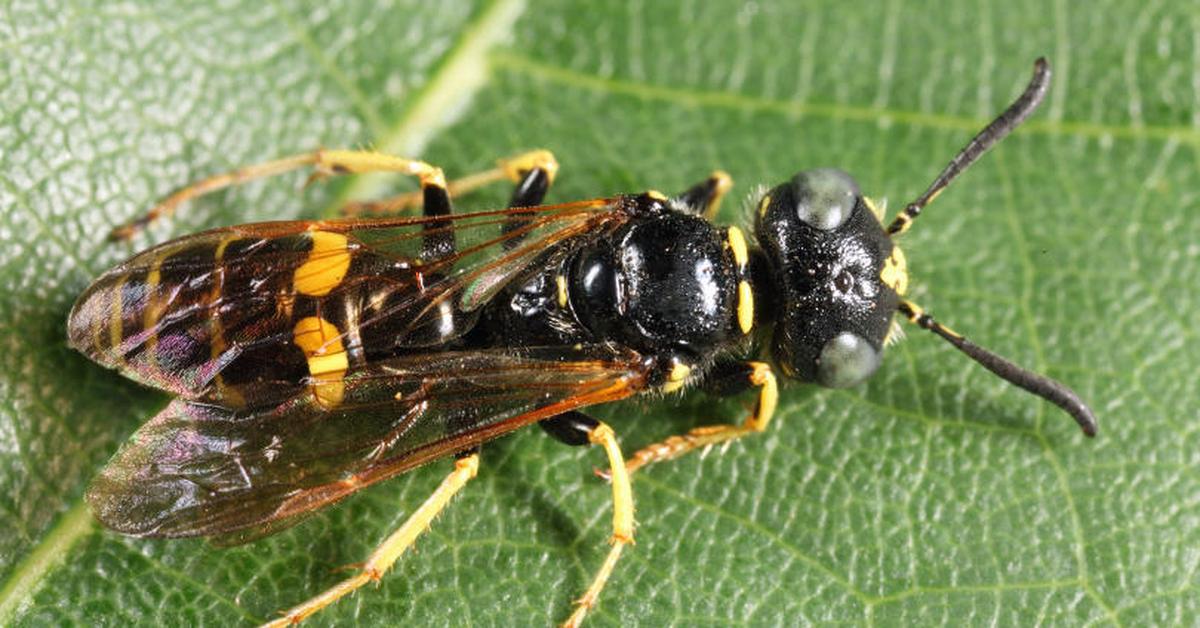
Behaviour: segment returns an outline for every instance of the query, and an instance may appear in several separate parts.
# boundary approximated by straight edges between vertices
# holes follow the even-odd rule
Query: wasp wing
[[[621,399],[646,388],[646,370],[639,353],[606,345],[450,352],[396,358],[347,375],[344,402],[331,410],[313,402],[313,395],[301,395],[280,405],[259,409],[237,409],[178,399],[140,428],[94,480],[86,495],[99,521],[121,533],[143,536],[217,536],[226,541],[241,541],[288,526],[301,516],[366,486],[443,456],[463,451],[519,427],[579,407]]]
[[[469,330],[480,307],[537,258],[578,237],[590,237],[625,220],[611,198],[556,205],[422,218],[264,223],[223,228],[175,240],[145,251],[102,276],[78,299],[68,324],[71,344],[91,358],[138,381],[190,399],[211,401],[227,406],[252,406],[268,398],[283,399],[295,394],[299,380],[308,375],[304,352],[295,343],[295,325],[307,316],[329,321],[339,332],[325,343],[341,345],[353,365],[388,355],[444,345]],[[437,248],[448,241],[456,242],[453,252]]]

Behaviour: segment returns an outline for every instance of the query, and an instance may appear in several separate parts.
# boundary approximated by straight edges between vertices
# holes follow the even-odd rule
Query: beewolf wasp
[[[422,189],[405,197],[353,206],[353,219],[270,222],[219,228],[157,245],[100,276],[79,298],[69,318],[69,343],[94,361],[178,397],[134,434],[89,486],[87,499],[102,524],[127,535],[162,537],[205,536],[227,545],[273,533],[365,487],[443,457],[455,457],[453,469],[433,494],[344,581],[288,611],[273,624],[296,623],[383,574],[478,471],[481,444],[533,422],[566,445],[599,445],[607,455],[613,498],[612,547],[566,624],[578,625],[596,600],[634,534],[631,474],[650,464],[767,429],[778,401],[777,376],[832,387],[854,387],[878,369],[885,345],[897,334],[896,314],[937,335],[998,376],[1064,409],[1090,437],[1097,430],[1094,415],[1073,391],[974,344],[905,298],[910,274],[896,239],[950,182],[1035,110],[1049,86],[1049,66],[1040,58],[1028,87],[1002,114],[975,136],[930,185],[885,226],[882,211],[847,174],[833,169],[808,170],[769,190],[753,205],[753,237],[710,221],[732,180],[720,171],[673,198],[654,192],[542,205],[559,167],[544,149],[501,161],[497,168],[447,184],[441,170],[423,162],[367,151],[319,150],[237,170],[186,186],[114,235],[126,237],[190,199],[239,183],[310,167],[314,177],[382,171],[415,176]],[[645,393],[671,393],[693,383],[721,396],[753,391],[758,400],[743,423],[698,428],[623,456],[612,428],[585,415],[584,408]],[[516,183],[508,209],[456,215],[450,197],[502,178]],[[421,217],[365,217],[371,210],[394,210],[420,203]]]

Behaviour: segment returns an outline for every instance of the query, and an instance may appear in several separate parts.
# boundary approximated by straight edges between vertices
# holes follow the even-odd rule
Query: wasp
[[[541,204],[559,169],[553,155],[543,149],[505,160],[496,169],[450,183],[431,164],[369,151],[319,150],[219,175],[181,189],[140,219],[114,232],[123,238],[196,196],[254,179],[312,167],[313,177],[379,171],[414,175],[422,188],[409,196],[355,206],[358,218],[260,223],[214,229],[154,246],[104,274],[81,295],[69,316],[71,346],[108,368],[178,397],[134,434],[89,486],[86,498],[102,524],[125,535],[160,537],[207,536],[222,544],[245,542],[281,530],[352,493],[440,458],[454,457],[453,469],[433,494],[344,581],[287,611],[273,625],[296,623],[384,574],[478,471],[482,444],[533,422],[568,446],[596,445],[607,455],[613,503],[611,548],[565,625],[578,625],[594,604],[634,534],[631,475],[644,466],[766,430],[778,402],[780,377],[827,387],[853,387],[873,375],[904,318],[933,333],[996,375],[1066,410],[1089,437],[1097,433],[1096,417],[1073,390],[984,349],[938,321],[907,297],[908,263],[896,240],[947,185],[1033,112],[1049,88],[1050,66],[1039,58],[1026,90],[962,149],[924,192],[885,225],[883,213],[847,173],[831,169],[808,170],[767,191],[753,205],[753,235],[710,221],[732,181],[720,171],[672,198],[654,191],[548,205]],[[611,427],[588,416],[584,408],[649,393],[672,393],[691,384],[718,395],[753,394],[757,400],[744,422],[696,428],[624,456]],[[517,184],[508,209],[454,214],[450,197],[504,177]],[[368,210],[393,210],[420,202],[421,217],[363,217]]]

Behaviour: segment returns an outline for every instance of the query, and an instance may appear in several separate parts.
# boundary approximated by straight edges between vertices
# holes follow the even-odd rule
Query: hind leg
[[[446,188],[451,197],[456,198],[492,183],[506,179],[517,184],[510,207],[521,207],[538,205],[553,182],[559,169],[557,161],[551,151],[539,149],[500,160],[495,168],[471,174],[448,182]],[[390,198],[373,201],[357,201],[348,203],[341,208],[342,216],[357,216],[395,214],[422,203],[422,193],[418,191],[398,195]]]
[[[113,239],[128,239],[159,218],[170,215],[181,205],[191,200],[223,189],[309,167],[313,169],[309,182],[332,175],[353,174],[372,172],[393,172],[417,177],[424,189],[430,186],[445,188],[446,184],[441,169],[422,161],[402,158],[370,151],[342,150],[317,150],[233,170],[197,181],[174,192],[144,215],[113,230],[109,236]]]
[[[390,536],[377,548],[355,574],[308,600],[284,612],[283,616],[264,625],[274,628],[281,628],[294,625],[358,589],[371,582],[378,582],[394,563],[430,526],[434,518],[443,511],[451,500],[478,471],[479,458],[478,453],[471,453],[456,460],[454,469],[428,499]]]

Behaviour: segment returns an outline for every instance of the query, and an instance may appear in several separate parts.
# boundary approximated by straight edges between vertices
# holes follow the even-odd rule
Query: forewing
[[[374,351],[408,350],[445,344],[468,329],[479,308],[539,256],[574,239],[603,231],[625,219],[610,200],[599,199],[558,205],[427,218],[263,223],[218,229],[166,243],[138,255],[102,276],[80,298],[70,316],[69,334],[72,345],[95,360],[141,382],[188,398],[242,405],[214,392],[229,374],[255,374],[259,388],[274,386],[280,396],[291,395],[299,379],[307,374],[304,354],[294,342],[293,327],[306,315],[335,319],[340,335],[328,342],[337,344],[353,358]],[[431,260],[426,238],[451,235],[458,245],[455,253]],[[256,400],[268,393],[257,390]]]
[[[178,399],[138,430],[95,479],[86,496],[98,519],[115,531],[138,536],[218,536],[239,541],[284,527],[306,513],[335,501],[363,487],[451,453],[463,451],[526,424],[579,407],[621,399],[646,388],[646,375],[640,354],[603,345],[593,346],[450,352],[393,359],[347,375],[343,403],[327,410],[308,393],[277,406],[258,410],[238,410]]]

